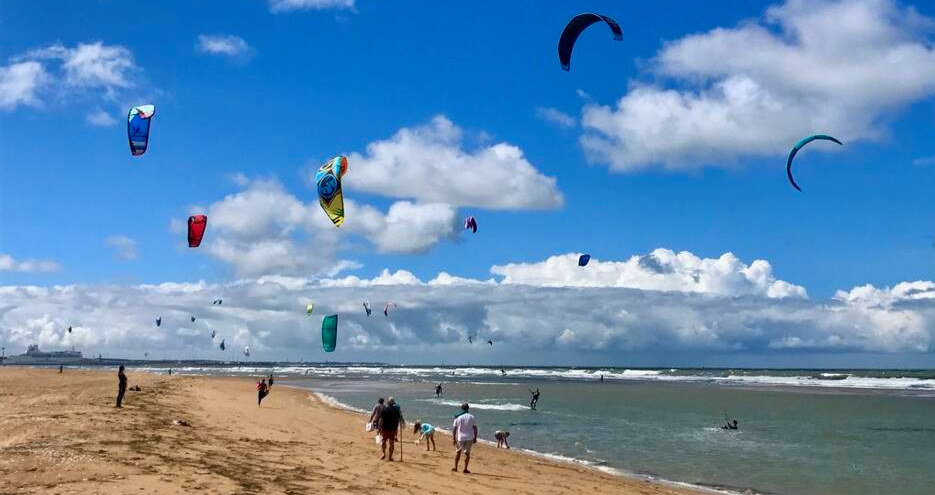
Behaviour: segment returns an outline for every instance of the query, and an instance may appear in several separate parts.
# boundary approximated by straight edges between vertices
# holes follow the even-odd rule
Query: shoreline
[[[860,376],[855,373],[873,373],[881,370],[847,370],[839,369],[817,370],[776,369],[777,372],[800,371],[805,373],[796,375],[742,374],[719,375],[681,374],[687,371],[772,371],[768,369],[722,369],[668,368],[664,369],[636,368],[621,368],[614,371],[598,368],[512,368],[504,375],[499,372],[499,368],[486,366],[448,367],[428,366],[336,364],[338,363],[298,365],[288,364],[265,366],[237,363],[219,367],[209,366],[189,366],[184,364],[180,366],[143,366],[136,369],[157,373],[168,368],[197,376],[209,375],[211,371],[223,370],[235,376],[272,372],[285,378],[303,378],[302,372],[310,370],[319,372],[313,378],[374,378],[382,375],[381,371],[395,377],[401,376],[428,379],[443,376],[458,380],[492,380],[491,383],[500,383],[504,380],[545,380],[572,381],[586,383],[597,382],[602,373],[608,383],[699,384],[766,390],[812,391],[818,393],[890,393],[904,395],[922,395],[935,393],[935,370],[887,370],[901,373],[897,376]],[[925,377],[906,377],[902,373],[925,373]],[[837,375],[839,378],[820,377],[816,375]],[[97,369],[95,365],[81,369]]]
[[[594,471],[613,476],[631,480],[648,482],[708,493],[727,495],[743,495],[745,489],[734,489],[696,484],[662,478],[656,475],[635,473],[609,466],[603,466],[591,461],[554,453],[549,453],[523,448],[512,448],[511,452],[559,463],[581,466]],[[303,387],[289,384],[287,380],[284,386],[304,391],[311,391],[312,395],[328,407],[366,417],[370,413],[362,409],[354,407],[326,394]],[[478,443],[495,447],[497,443],[484,439],[478,439]],[[439,431],[448,436],[452,435],[448,429],[436,427],[436,431]],[[760,493],[749,488],[753,494]]]
[[[475,448],[470,475],[450,472],[453,455],[449,437],[440,431],[437,452],[428,452],[412,443],[415,437],[406,431],[398,448],[405,446],[405,462],[383,462],[358,413],[338,409],[317,397],[313,391],[278,383],[259,409],[253,379],[237,377],[199,377],[131,372],[129,386],[140,385],[142,392],[128,392],[123,410],[112,407],[117,384],[114,371],[58,370],[5,367],[0,370],[0,474],[11,493],[103,494],[147,493],[282,494],[323,492],[328,493],[370,494],[380,490],[390,493],[455,493],[477,494],[682,495],[712,493],[712,489],[607,473],[590,466],[521,451],[497,449],[480,442]]]

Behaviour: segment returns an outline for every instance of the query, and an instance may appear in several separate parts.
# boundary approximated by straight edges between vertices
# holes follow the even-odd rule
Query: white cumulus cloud
[[[0,68],[0,109],[13,109],[20,105],[38,105],[41,100],[37,94],[43,85],[49,81],[49,76],[41,64],[34,61],[11,63],[11,64]]]
[[[352,9],[355,4],[355,0],[268,0],[271,11],[275,13],[296,10],[312,10],[335,9]]]
[[[442,202],[457,206],[473,206],[491,209],[544,209],[560,207],[563,203],[563,196],[557,187],[555,178],[543,175],[527,160],[519,147],[505,142],[470,150],[465,149],[462,140],[464,131],[444,116],[438,114],[428,125],[401,129],[391,138],[370,143],[365,153],[353,153],[348,156],[353,172],[344,179],[348,187],[383,196],[413,199],[424,202]]]
[[[456,234],[457,211],[445,203],[415,203],[408,201],[398,201],[391,204],[385,213],[371,206],[345,199],[346,222],[340,229],[336,228],[323,212],[315,195],[306,203],[288,191],[277,180],[255,180],[246,182],[243,190],[219,200],[207,208],[210,238],[206,239],[201,251],[233,266],[240,275],[249,276],[301,274],[310,275],[334,274],[359,265],[351,260],[338,260],[338,253],[343,243],[356,236],[365,240],[382,253],[412,253],[425,251],[439,242]]]
[[[117,256],[122,259],[127,260],[132,260],[137,258],[138,254],[136,241],[126,236],[120,235],[114,235],[106,238],[105,243],[108,246],[114,249]]]
[[[216,34],[218,35],[198,35],[196,48],[199,52],[210,55],[221,56],[234,60],[243,60],[248,59],[255,54],[255,50],[241,37],[234,35]]]
[[[117,121],[111,114],[106,111],[101,109],[97,109],[86,116],[86,121],[91,125],[101,127],[109,127],[115,125]]]
[[[628,171],[659,165],[671,169],[693,169],[708,165],[729,166],[742,157],[781,155],[803,135],[826,132],[847,141],[878,138],[885,133],[884,118],[935,93],[935,53],[927,33],[933,21],[891,0],[790,0],[769,8],[761,20],[690,35],[665,44],[654,60],[651,71],[664,82],[657,84],[636,83],[614,106],[591,104],[584,106],[582,144],[590,160],[608,164],[613,171]]]
[[[586,267],[577,266],[580,254],[575,253],[553,256],[544,261],[533,263],[514,263],[490,268],[492,273],[503,277],[502,284],[520,284],[544,287],[617,287],[659,291],[693,292],[730,296],[753,295],[771,298],[807,298],[806,288],[774,278],[770,262],[758,259],[748,265],[731,253],[725,253],[718,258],[701,258],[687,251],[676,253],[670,249],[659,248],[646,255],[635,255],[624,261],[601,261],[593,258]]]
[[[134,86],[131,76],[140,69],[135,64],[132,54],[128,48],[120,45],[104,45],[102,42],[82,43],[71,49],[59,43],[40,49],[34,50],[26,54],[25,59],[44,60],[61,60],[65,83],[70,86],[93,88],[125,88]]]
[[[43,260],[29,259],[20,261],[15,259],[9,255],[0,253],[0,271],[21,272],[46,273],[60,270],[60,265],[54,261],[48,260]]]
[[[539,119],[561,127],[569,128],[574,127],[577,123],[576,119],[570,115],[552,107],[536,107],[536,115]]]

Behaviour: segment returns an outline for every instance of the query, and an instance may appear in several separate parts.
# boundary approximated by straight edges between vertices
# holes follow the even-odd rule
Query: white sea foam
[[[240,365],[225,367],[200,367],[190,366],[173,368],[174,372],[181,374],[219,374],[239,376],[264,376],[270,373],[279,376],[326,378],[382,377],[406,381],[426,380],[433,381],[455,378],[481,384],[505,384],[499,380],[506,378],[514,382],[524,379],[598,381],[603,376],[605,381],[705,382],[712,383],[769,386],[826,387],[835,388],[902,390],[935,390],[935,379],[928,379],[909,377],[877,377],[859,376],[853,373],[825,372],[810,375],[762,374],[755,375],[741,374],[682,374],[676,369],[663,370],[631,369],[517,368],[506,370],[504,374],[500,369],[481,367],[461,367],[451,368],[437,367],[377,366],[346,366],[328,365],[264,367],[260,366]],[[164,374],[166,367],[144,367],[134,369]]]
[[[504,404],[474,403],[469,403],[471,409],[486,410],[513,411],[520,411],[527,410],[530,408],[525,405],[508,403]],[[421,402],[428,402],[440,405],[456,407],[460,407],[462,403],[454,400],[433,398],[431,399],[415,399]]]

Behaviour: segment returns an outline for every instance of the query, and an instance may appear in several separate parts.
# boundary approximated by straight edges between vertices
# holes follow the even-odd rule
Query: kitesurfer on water
[[[540,391],[538,387],[535,391],[528,389],[531,394],[532,394],[532,398],[530,404],[530,409],[535,410],[536,410],[537,403],[539,399],[540,393]]]
[[[735,419],[728,419],[726,423],[721,429],[736,430],[739,428],[738,425],[738,421]]]

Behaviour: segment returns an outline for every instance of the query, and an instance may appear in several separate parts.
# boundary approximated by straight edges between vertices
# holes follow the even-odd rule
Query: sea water
[[[225,369],[182,368],[179,372],[254,375],[277,373],[277,382],[311,389],[352,408],[369,412],[378,397],[396,397],[408,422],[419,420],[448,429],[463,400],[468,402],[477,419],[481,438],[492,440],[494,430],[509,430],[510,446],[569,459],[605,469],[736,492],[750,491],[786,495],[874,495],[882,493],[932,495],[935,485],[935,373],[930,371],[792,370],[655,370],[536,368],[508,369],[473,367],[279,366],[272,368],[237,367]],[[537,410],[529,409],[530,389],[542,390]],[[720,428],[727,418],[737,418],[740,430],[725,430]],[[435,385],[442,383],[443,397],[434,397]]]

